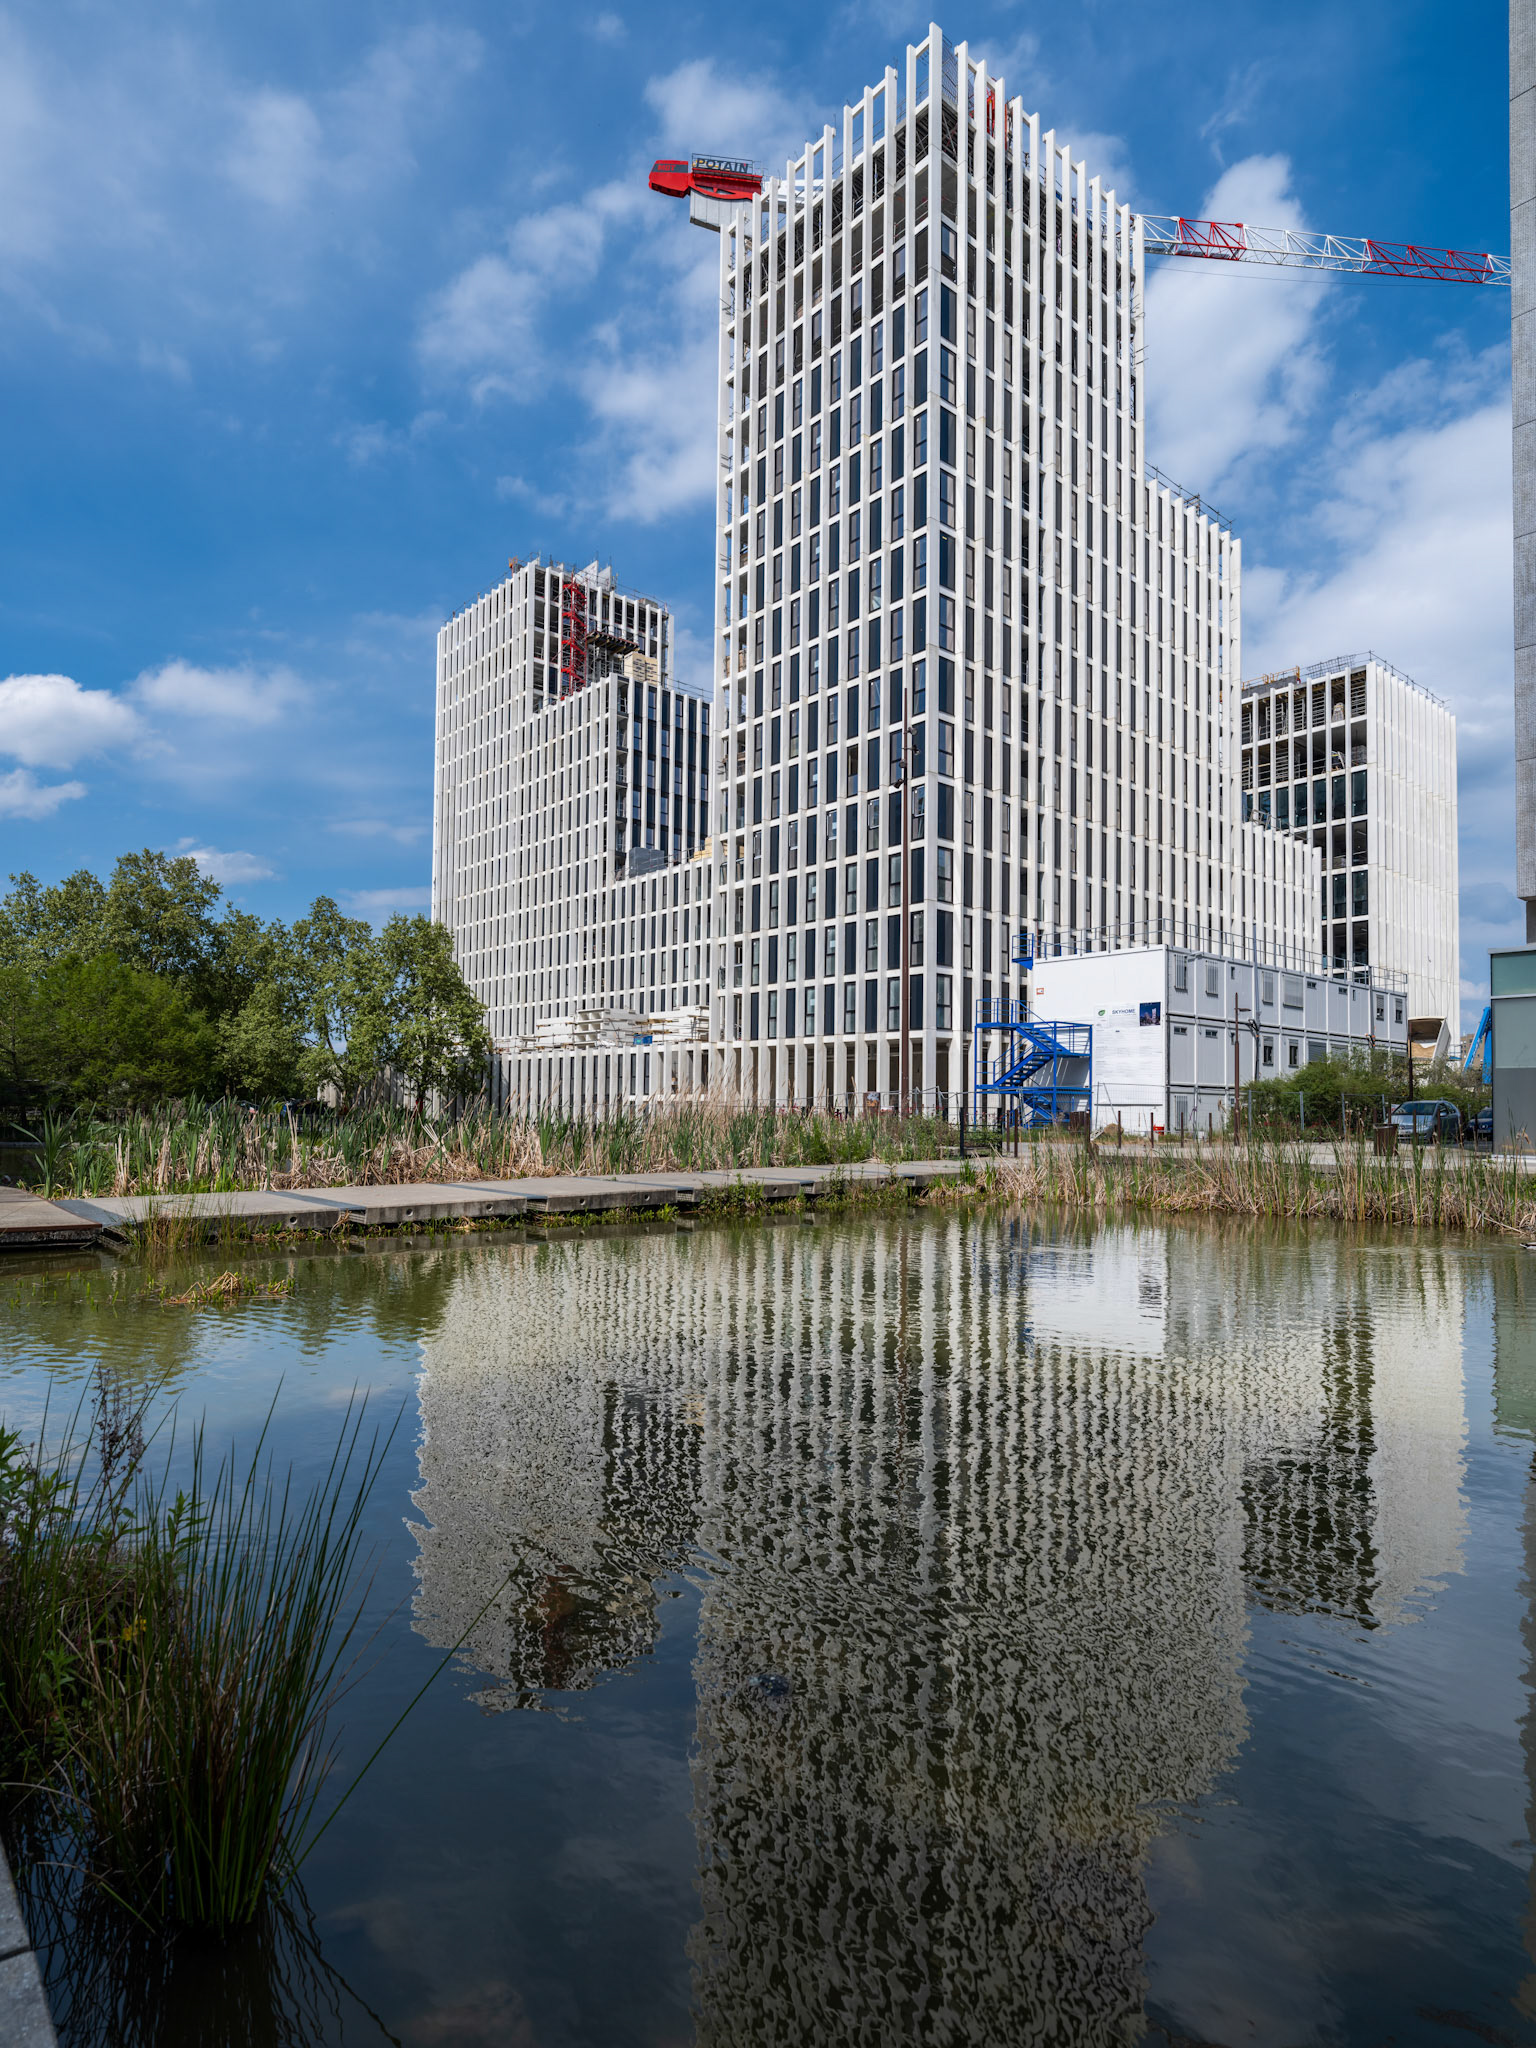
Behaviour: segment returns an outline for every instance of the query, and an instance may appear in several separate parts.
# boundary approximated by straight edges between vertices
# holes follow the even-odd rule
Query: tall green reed
[[[366,1400],[348,1411],[321,1482],[302,1497],[271,1466],[264,1427],[248,1457],[211,1458],[200,1427],[183,1462],[168,1434],[163,1459],[150,1471],[137,1415],[99,1401],[91,1447],[82,1441],[78,1415],[55,1450],[28,1456],[13,1433],[0,1433],[0,1731],[10,1778],[43,1799],[88,1881],[142,1923],[179,1923],[220,1936],[251,1921],[268,1892],[291,1881],[318,1831],[317,1804],[337,1755],[331,1715],[354,1677],[367,1585],[359,1573],[363,1517],[393,1432],[364,1438]],[[171,1472],[184,1462],[186,1476],[172,1491]]]
[[[874,1157],[893,1159],[933,1156],[954,1145],[954,1128],[932,1118],[836,1117],[823,1110],[788,1110],[708,1096],[644,1108],[621,1106],[601,1117],[551,1109],[529,1118],[476,1105],[453,1117],[419,1117],[400,1105],[383,1104],[303,1123],[280,1104],[253,1108],[226,1101],[167,1103],[114,1119],[78,1114],[61,1133],[46,1171],[50,1182],[82,1196],[234,1191],[581,1173],[732,1170],[759,1165],[841,1164]]]

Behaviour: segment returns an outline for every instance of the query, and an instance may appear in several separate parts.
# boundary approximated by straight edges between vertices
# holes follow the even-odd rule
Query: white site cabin
[[[1089,1024],[1093,1031],[1091,1074],[1093,1128],[1121,1123],[1126,1131],[1219,1132],[1230,1117],[1236,1052],[1241,1083],[1276,1077],[1331,1055],[1337,1058],[1378,1047],[1402,1053],[1407,1039],[1406,991],[1381,971],[1358,970],[1356,978],[1166,946],[1036,959],[1029,977],[1029,1010],[1038,1019]]]

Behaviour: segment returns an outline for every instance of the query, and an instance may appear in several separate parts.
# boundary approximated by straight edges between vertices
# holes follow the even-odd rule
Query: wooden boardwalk
[[[868,1161],[836,1166],[754,1167],[734,1171],[689,1172],[677,1170],[629,1175],[564,1176],[277,1191],[79,1198],[49,1200],[0,1189],[0,1249],[45,1249],[122,1238],[157,1215],[191,1218],[207,1224],[211,1235],[227,1221],[254,1232],[380,1229],[459,1221],[536,1219],[547,1214],[642,1212],[668,1207],[693,1212],[714,1196],[759,1187],[768,1203],[802,1197],[813,1201],[851,1184],[863,1186],[899,1183],[921,1193],[936,1180],[961,1176],[967,1163],[952,1160],[911,1162]]]

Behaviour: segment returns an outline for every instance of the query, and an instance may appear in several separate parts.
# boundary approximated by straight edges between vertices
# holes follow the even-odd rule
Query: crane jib
[[[1510,260],[1500,255],[1316,233],[1308,230],[1260,228],[1241,223],[1198,220],[1182,217],[1141,216],[1144,254],[1230,262],[1246,262],[1347,274],[1509,286]]]

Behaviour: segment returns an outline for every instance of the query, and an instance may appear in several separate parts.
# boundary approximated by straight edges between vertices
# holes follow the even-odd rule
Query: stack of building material
[[[708,1043],[709,1034],[709,1011],[706,1005],[693,1005],[654,1015],[648,1022],[653,1045],[670,1046]]]
[[[627,1049],[650,1030],[650,1020],[633,1009],[591,1007],[568,1016],[538,1020],[532,1033],[522,1034],[516,1042],[519,1054],[530,1055]]]

